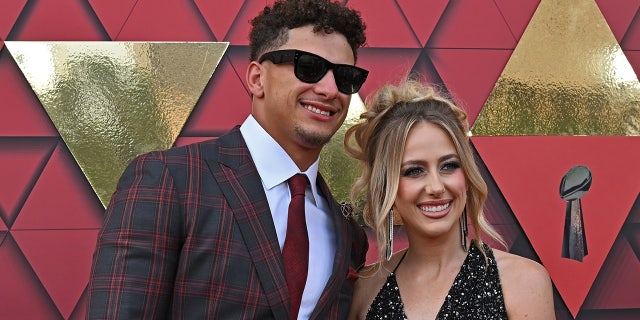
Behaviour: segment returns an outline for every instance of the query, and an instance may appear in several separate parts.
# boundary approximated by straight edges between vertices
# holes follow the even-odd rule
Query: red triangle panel
[[[104,209],[93,190],[90,186],[70,154],[59,146],[54,152],[25,203],[12,228],[14,230],[41,229],[74,229],[101,228]]]
[[[227,41],[234,45],[248,45],[249,41],[250,23],[248,22],[261,12],[268,3],[274,1],[256,0],[245,0],[245,2],[228,31],[224,40],[219,41]]]
[[[68,319],[69,320],[86,320],[86,316],[87,308],[86,308],[88,301],[87,290],[85,287],[85,289],[77,303],[74,309]]]
[[[623,237],[619,237],[613,246],[592,288],[583,305],[583,309],[629,309],[640,308],[640,272],[640,262],[632,250],[628,243]]]
[[[95,41],[104,40],[104,30],[101,25],[94,20],[94,13],[89,5],[83,1],[69,0],[41,0],[27,4],[23,12],[27,12],[27,15],[24,14],[18,19],[25,24],[19,29],[14,29],[15,36],[10,40],[33,41],[45,41],[49,40],[60,41],[72,41],[76,40]]]
[[[59,312],[36,275],[11,236],[7,235],[5,241],[0,244],[0,262],[0,318],[5,319],[58,319],[62,318]],[[61,262],[66,259],[60,259]]]
[[[524,32],[529,22],[533,16],[541,0],[520,0],[516,1],[508,0],[495,0],[495,2],[508,25],[512,33],[517,40],[519,40]]]
[[[430,48],[477,48],[500,49],[514,49],[516,45],[516,41],[510,30],[508,25],[500,11],[493,0],[475,0],[473,1],[451,1],[447,7],[431,37],[426,46]]]
[[[370,72],[368,77],[358,94],[363,99],[373,91],[385,84],[390,82],[395,83],[412,71],[421,52],[421,49],[364,48],[359,51],[358,61],[358,65],[366,69]]]
[[[483,162],[478,162],[478,166],[488,188],[488,194],[484,206],[484,211],[485,217],[489,224],[494,227],[501,236],[507,246],[506,248],[501,244],[496,241],[489,239],[485,239],[492,247],[499,248],[509,251],[518,238],[526,238],[514,215],[489,172]],[[476,158],[478,156],[476,151]]]
[[[640,224],[640,192],[639,190],[638,196],[630,214],[628,218],[628,219],[627,223],[636,224]],[[638,242],[639,246],[638,247],[640,250],[640,242]],[[639,257],[640,259],[640,254]]]
[[[15,219],[24,200],[31,191],[36,180],[40,175],[46,162],[49,158],[57,142],[50,139],[24,138],[5,138],[0,140],[0,207],[4,213],[0,212],[1,217],[9,224],[12,224]]]
[[[245,82],[247,69],[250,63],[249,58],[250,53],[249,47],[245,46],[230,46],[226,52],[226,57],[228,57],[231,64],[230,64],[247,93],[249,95],[249,90]]]
[[[627,31],[631,23],[638,12],[640,5],[640,1],[638,0],[617,1],[603,0],[595,0],[599,8],[618,42],[620,42]]]
[[[131,13],[138,0],[122,0],[118,1],[118,5],[114,5],[113,1],[107,0],[89,0],[89,2],[97,16],[109,35],[109,37],[113,40],[117,39],[119,34]]]
[[[637,77],[640,79],[640,50],[636,50],[638,51],[624,51],[625,55],[626,56],[634,71]]]
[[[424,47],[429,39],[447,5],[450,0],[438,0],[424,1],[398,0],[398,4],[414,32],[417,36],[422,46]]]
[[[422,48],[422,46],[417,38],[399,6],[395,0],[377,0],[373,6],[370,0],[349,0],[348,6],[360,12],[362,18],[366,24],[367,46],[370,47],[402,48]],[[426,19],[433,16],[422,14],[422,19]]]
[[[640,14],[636,14],[634,19],[629,28],[624,35],[620,43],[623,50],[631,50],[640,51]]]
[[[474,123],[500,76],[513,50],[438,49],[428,49],[427,51],[442,80],[458,105],[467,111],[470,127]]]
[[[1,250],[4,240],[7,238],[8,234],[6,227],[2,221],[1,219],[0,222],[0,250]]]
[[[412,72],[416,73],[424,82],[436,86],[441,90],[446,90],[441,78],[426,51],[423,49],[420,54],[413,68]]]
[[[5,48],[0,53],[0,136],[53,136],[57,137],[58,133],[32,89],[7,49]]]
[[[217,68],[211,80],[190,116],[185,126],[181,135],[194,135],[198,136],[205,135],[217,135],[217,133],[227,130],[234,126],[243,122],[251,111],[251,99],[249,94],[243,85],[245,73],[238,74],[232,66],[228,58],[223,58]],[[243,61],[247,61],[246,57],[243,52]],[[231,95],[235,99],[228,99]]]
[[[565,303],[573,315],[577,314],[603,262],[631,209],[640,188],[640,167],[629,165],[628,159],[640,158],[640,137],[524,137],[511,137],[472,137],[473,142],[538,255],[548,271]],[[581,200],[587,245],[589,252],[582,263],[561,257],[561,251],[566,203],[558,194],[559,185],[565,173],[576,164],[586,166],[592,171],[593,181],[590,189]],[[595,153],[594,146],[599,146]]]
[[[4,0],[0,2],[0,39],[6,39],[9,33],[21,12],[26,4],[27,0]],[[1,45],[0,49],[2,49]]]
[[[138,0],[129,17],[116,40],[121,41],[212,41],[213,38],[204,20],[197,9],[191,1],[173,0],[158,1],[154,0]]]
[[[96,242],[98,230],[48,230],[26,231],[13,231],[14,238],[54,302],[64,317],[68,318],[85,288],[89,279],[92,257]]]
[[[226,0],[223,2],[218,1],[194,0],[200,12],[205,19],[216,39],[225,39],[231,25],[238,14],[245,0]],[[243,22],[248,24],[246,21]]]

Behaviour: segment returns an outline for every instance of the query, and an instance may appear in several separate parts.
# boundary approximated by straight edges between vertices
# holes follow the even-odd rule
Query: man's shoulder
[[[218,143],[219,137],[209,138],[203,140],[189,143],[174,147],[164,150],[158,152],[163,155],[168,157],[177,156],[183,156],[186,154],[191,154],[195,152],[200,152],[204,149],[215,148]]]
[[[141,153],[133,158],[131,162],[152,162],[159,161],[168,165],[175,164],[181,164],[208,159],[213,159],[217,158],[219,147],[221,145],[229,145],[228,140],[234,141],[240,138],[239,130],[235,128],[217,137],[207,138],[161,150],[154,150]],[[236,144],[231,143],[232,147]]]
[[[232,145],[232,148],[241,137],[238,127],[235,127],[217,137],[206,138],[193,142],[184,144],[179,146],[175,146],[164,150],[156,151],[158,155],[166,157],[174,157],[176,156],[181,157],[186,155],[206,153],[217,152],[218,146]],[[154,152],[150,152],[152,155]]]

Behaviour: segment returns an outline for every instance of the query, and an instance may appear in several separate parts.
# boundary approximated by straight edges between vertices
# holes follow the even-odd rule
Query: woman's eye
[[[458,162],[450,162],[443,164],[441,169],[442,171],[451,172],[461,168],[461,164]]]
[[[419,175],[425,171],[421,168],[415,167],[411,167],[413,168],[409,168],[403,171],[403,176],[415,176]]]

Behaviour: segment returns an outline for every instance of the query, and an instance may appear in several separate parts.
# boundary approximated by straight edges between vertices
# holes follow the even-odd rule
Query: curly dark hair
[[[257,60],[260,54],[284,45],[288,40],[288,30],[309,25],[314,25],[314,32],[323,32],[328,34],[337,32],[345,36],[351,47],[354,55],[354,59],[357,59],[357,49],[363,46],[366,41],[365,31],[366,27],[358,11],[351,9],[340,3],[329,0],[277,0],[272,7],[267,6],[260,14],[250,21],[252,29],[249,35],[250,61]]]

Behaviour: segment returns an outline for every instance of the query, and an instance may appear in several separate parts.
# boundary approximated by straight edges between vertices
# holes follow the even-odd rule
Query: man
[[[156,319],[165,317],[191,319],[326,319],[345,318],[350,306],[354,272],[364,264],[367,247],[366,235],[352,219],[344,216],[318,171],[318,158],[322,147],[340,127],[346,117],[351,95],[359,90],[368,72],[355,66],[356,50],[365,43],[364,26],[357,12],[329,0],[282,0],[263,10],[252,22],[250,38],[251,61],[246,72],[247,85],[252,95],[252,113],[243,124],[215,140],[143,155],[135,159],[124,172],[107,210],[103,228],[99,235],[89,287],[88,317],[95,318]],[[302,228],[288,228],[288,206],[291,199],[287,179],[301,172],[310,183],[303,191],[308,243],[302,292],[296,295],[288,288],[291,266],[284,262],[283,248],[289,233]]]

